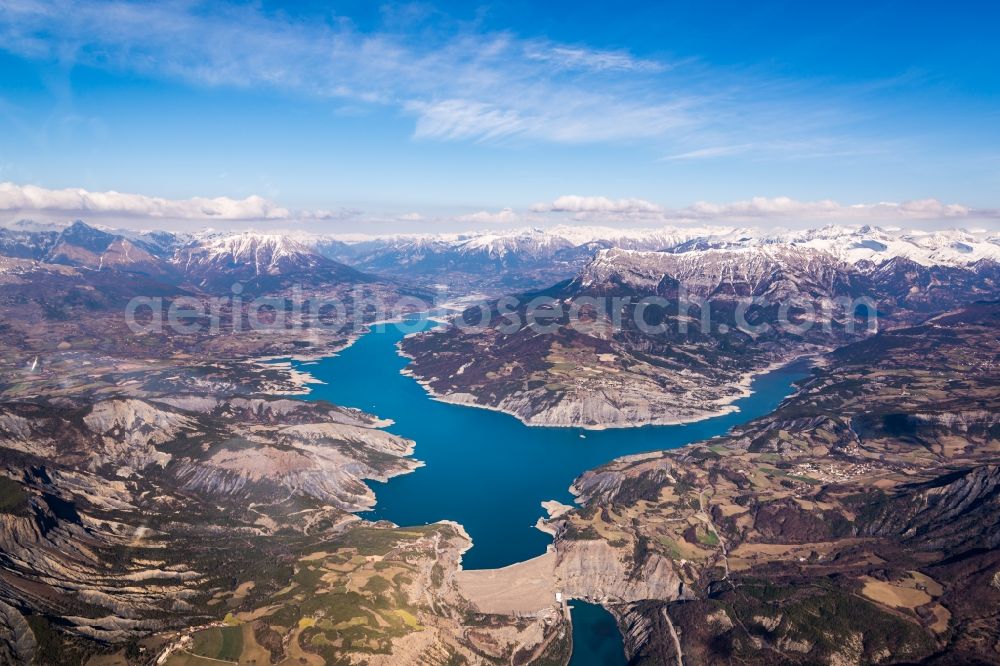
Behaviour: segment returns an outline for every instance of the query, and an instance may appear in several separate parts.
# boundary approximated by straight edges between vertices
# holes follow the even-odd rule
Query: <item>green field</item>
[[[220,628],[216,627],[194,634],[191,652],[196,655],[224,661],[238,662],[243,649],[243,638],[241,626],[231,626]]]
[[[5,476],[0,476],[0,513],[4,513],[20,515],[27,509],[28,497],[19,483]]]
[[[714,532],[708,531],[699,531],[697,538],[699,542],[704,545],[713,547],[719,545],[719,538]]]

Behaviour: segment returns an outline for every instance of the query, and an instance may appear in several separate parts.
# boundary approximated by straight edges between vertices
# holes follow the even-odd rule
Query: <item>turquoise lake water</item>
[[[567,488],[581,473],[623,455],[672,448],[726,433],[731,427],[772,411],[792,390],[792,383],[806,374],[804,367],[779,369],[754,380],[751,395],[736,402],[741,411],[690,424],[590,431],[575,428],[529,427],[505,413],[435,401],[412,378],[399,374],[409,361],[397,354],[396,345],[405,335],[396,325],[380,326],[335,357],[296,366],[326,383],[313,385],[308,399],[323,399],[341,405],[355,407],[395,422],[387,430],[417,442],[414,456],[426,466],[383,483],[370,482],[378,500],[374,510],[361,514],[365,519],[386,519],[402,526],[424,524],[448,518],[462,524],[473,539],[473,546],[462,559],[466,569],[501,567],[542,554],[552,538],[533,527],[537,519],[545,514],[539,502],[554,499],[570,505],[574,499]],[[609,635],[619,659],[610,661],[593,650],[574,650],[573,666],[624,663],[620,640],[611,616],[601,608],[574,602],[574,636]],[[413,332],[414,324],[407,324],[406,332]]]

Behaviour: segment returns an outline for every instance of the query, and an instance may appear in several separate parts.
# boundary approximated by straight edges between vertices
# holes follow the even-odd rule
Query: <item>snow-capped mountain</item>
[[[455,234],[403,234],[367,237],[346,237],[305,232],[209,232],[182,236],[168,232],[111,230],[78,222],[61,226],[20,221],[0,227],[0,255],[99,269],[111,269],[153,275],[175,274],[202,288],[227,288],[235,282],[271,283],[293,279],[317,282],[342,280],[365,281],[360,270],[423,286],[445,284],[455,293],[516,291],[543,287],[577,277],[602,250],[647,252],[684,257],[695,264],[716,261],[721,257],[733,264],[764,265],[777,248],[819,253],[867,274],[884,265],[883,273],[897,271],[901,279],[945,279],[944,269],[967,269],[1000,263],[1000,234],[995,232],[956,230],[929,232],[872,227],[830,226],[808,230],[772,231],[727,227],[677,227],[622,229],[609,227],[561,225],[547,229],[528,228]]]
[[[665,230],[661,229],[624,230],[611,228],[558,226],[550,229],[525,228],[502,231],[474,232],[460,234],[398,235],[368,238],[333,238],[313,242],[321,254],[364,270],[426,284],[445,284],[459,291],[501,291],[542,287],[573,277],[599,249],[616,248],[668,251],[686,242],[705,237],[706,229]]]
[[[494,316],[491,330],[470,333],[460,326],[446,327],[404,340],[403,352],[415,359],[411,371],[437,393],[510,412],[529,423],[543,425],[615,424],[656,421],[673,409],[679,396],[697,396],[705,410],[716,409],[736,377],[855,339],[883,321],[890,326],[911,326],[937,313],[977,301],[1000,299],[1000,271],[994,239],[983,234],[948,232],[930,235],[868,229],[829,229],[752,235],[740,229],[676,239],[674,246],[657,250],[598,249],[574,278],[519,297],[513,318]],[[540,295],[555,299],[553,327],[542,335],[529,318],[530,304]],[[592,309],[586,316],[572,316],[573,304]],[[637,234],[626,238],[636,243],[655,235]],[[600,244],[591,236],[588,248]],[[517,321],[514,331],[503,329]]]
[[[174,263],[184,266],[185,271],[197,272],[224,267],[244,267],[254,275],[274,275],[286,270],[315,268],[323,263],[323,258],[310,249],[285,236],[247,232],[241,234],[224,236],[190,245],[179,250],[175,256]]]
[[[193,285],[209,291],[226,290],[237,283],[256,290],[278,288],[292,282],[308,285],[370,282],[371,277],[321,255],[284,234],[243,233],[184,236],[155,231],[142,232],[109,230],[77,221],[61,228],[37,228],[29,223],[19,223],[0,228],[0,255],[47,264],[56,264],[94,271],[109,271],[148,276],[175,284]]]
[[[22,220],[0,227],[0,255],[25,259],[41,259],[54,244],[62,228],[51,225],[40,225],[27,220]]]
[[[877,263],[865,255],[850,262],[850,253],[839,253],[808,243],[765,243],[718,249],[714,248],[676,253],[613,249],[600,251],[564,289],[568,295],[613,293],[640,296],[675,293],[680,285],[690,294],[706,298],[755,296],[774,302],[798,295],[816,298],[844,296],[865,296],[884,307],[926,312],[955,306],[981,299],[1000,298],[1000,262],[982,257],[963,264],[956,262],[924,264],[906,256],[896,255]]]
[[[173,251],[163,249],[173,235],[162,233],[147,237],[142,234],[123,235],[88,225],[79,220],[67,225],[41,225],[28,221],[20,221],[0,228],[0,255],[96,270],[115,269],[152,275],[163,275],[171,269],[161,261],[164,253]]]
[[[789,246],[765,246],[761,247],[669,253],[613,249],[600,251],[569,286],[568,290],[607,290],[652,294],[684,284],[690,293],[705,297],[730,296],[759,296],[779,298],[799,293],[833,296],[857,291],[860,285],[851,285],[864,275],[850,265],[823,251]]]
[[[925,266],[941,265],[964,266],[985,259],[1000,261],[1000,233],[974,232],[957,229],[930,232],[898,229],[885,229],[875,226],[829,226],[809,230],[767,231],[745,228],[710,227],[698,229],[677,228],[622,230],[606,228],[587,228],[574,231],[555,227],[552,232],[586,243],[612,248],[660,251],[678,253],[712,249],[729,249],[768,246],[787,246],[821,250],[852,264],[864,261],[879,263],[897,257],[905,258]]]
[[[785,242],[791,245],[820,249],[852,263],[864,261],[879,263],[894,258],[904,258],[924,266],[966,266],[982,260],[1000,261],[1000,235],[983,232],[976,233],[963,230],[947,230],[930,232],[895,230],[888,230],[872,226],[853,228],[830,226],[818,229],[787,234],[777,238],[777,242]]]
[[[366,277],[354,269],[319,254],[312,249],[284,235],[246,232],[195,241],[177,250],[170,262],[198,286],[212,289],[229,286],[237,282],[260,286],[276,286],[281,282],[294,280],[312,283],[349,280],[364,282]]]
[[[150,252],[143,243],[92,227],[78,220],[60,232],[44,256],[44,260],[48,263],[71,265],[97,270],[116,268],[128,271],[150,274],[162,274],[168,271],[168,267]]]
[[[19,258],[91,268],[129,267],[137,272],[152,270],[161,273],[164,267],[156,265],[158,259],[164,259],[172,255],[181,238],[173,233],[160,231],[142,232],[127,230],[115,230],[87,224],[80,220],[65,224],[42,224],[27,220],[19,220],[0,227],[0,254]]]
[[[478,269],[500,269],[552,258],[562,251],[574,248],[575,244],[557,234],[537,229],[523,229],[500,233],[489,232],[465,234],[425,236],[393,236],[346,244],[336,250],[359,259],[366,264],[390,264],[397,263],[414,266],[444,266],[459,267],[469,264]]]
[[[600,250],[611,249],[658,252],[680,255],[719,250],[748,250],[743,255],[731,255],[733,261],[754,256],[752,252],[777,247],[819,251],[851,265],[871,264],[878,265],[900,257],[924,267],[966,267],[980,261],[1000,262],[1000,234],[959,230],[932,232],[889,230],[871,226],[859,227],[831,226],[805,231],[771,231],[726,227],[677,227],[626,229],[563,225],[544,230],[531,228],[463,234],[397,235],[368,238],[337,238],[315,239],[311,242],[324,255],[364,270],[424,283],[443,283],[470,290],[497,290],[542,287],[576,276]]]

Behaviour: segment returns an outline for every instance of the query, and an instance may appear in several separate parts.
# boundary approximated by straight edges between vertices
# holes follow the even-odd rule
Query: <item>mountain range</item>
[[[182,236],[164,232],[146,232],[136,233],[105,230],[77,221],[60,229],[42,228],[23,223],[0,229],[0,254],[45,264],[58,264],[96,271],[107,270],[159,277],[166,281],[185,282],[210,292],[226,291],[237,281],[256,291],[267,291],[290,285],[295,280],[312,285],[326,283],[365,283],[372,278],[322,255],[287,236],[276,234],[245,233],[224,235]]]
[[[955,230],[928,232],[874,227],[830,226],[810,230],[770,231],[724,227],[677,227],[626,229],[563,225],[545,229],[530,228],[450,234],[404,234],[377,236],[350,236],[304,232],[207,232],[192,234],[104,229],[78,221],[68,225],[44,225],[22,220],[0,227],[0,255],[51,263],[187,277],[203,285],[217,287],[218,279],[262,280],[319,273],[330,279],[365,280],[345,267],[425,286],[440,285],[453,294],[480,291],[491,293],[544,287],[574,277],[600,250],[613,249],[679,254],[707,250],[759,249],[781,246],[821,251],[851,265],[882,264],[891,259],[904,259],[919,266],[967,267],[982,261],[1000,261],[1000,232]]]
[[[890,230],[869,226],[858,227],[832,226],[802,231],[767,231],[732,228],[660,228],[620,229],[608,227],[575,227],[562,225],[547,229],[533,228],[463,234],[401,235],[345,241],[316,238],[302,239],[326,255],[363,270],[402,277],[425,284],[442,283],[457,291],[465,285],[491,293],[518,288],[540,288],[575,275],[600,249],[618,249],[678,253],[714,249],[760,248],[777,245],[821,250],[849,263],[872,262],[878,264],[892,258],[906,259],[921,265],[963,266],[982,260],[1000,261],[1000,233],[957,230],[933,232]]]

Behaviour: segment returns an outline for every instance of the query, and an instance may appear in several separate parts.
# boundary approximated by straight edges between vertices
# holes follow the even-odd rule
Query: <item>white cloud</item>
[[[657,214],[662,213],[666,210],[660,205],[641,199],[612,199],[602,196],[563,195],[550,202],[537,203],[531,206],[531,210],[535,212],[592,213],[639,214]]]
[[[419,223],[493,225],[532,224],[544,226],[553,220],[571,219],[591,223],[639,222],[645,224],[688,222],[803,224],[847,222],[872,223],[919,221],[999,220],[1000,210],[975,208],[955,203],[948,204],[932,198],[898,202],[884,202],[847,205],[831,200],[800,201],[789,197],[759,197],[727,203],[700,202],[681,208],[670,208],[644,199],[597,196],[563,195],[550,202],[536,203],[526,210],[507,207],[452,216],[415,212],[385,216],[352,208],[291,210],[256,194],[239,200],[226,197],[199,197],[175,199],[112,191],[94,192],[79,188],[54,189],[4,182],[0,186],[0,212],[47,220],[78,217],[129,222],[156,221],[156,226],[170,228],[171,222],[216,223],[250,221],[331,224],[362,220],[367,224],[399,222],[408,225]]]
[[[505,33],[472,34],[467,26],[451,26],[432,31],[358,32],[347,20],[296,20],[250,5],[170,3],[98,2],[87,0],[42,2],[24,0],[6,3],[0,15],[0,47],[34,58],[66,59],[92,66],[150,74],[195,82],[201,85],[279,89],[361,103],[393,105],[416,118],[415,137],[451,140],[488,139],[517,134],[537,139],[572,142],[603,140],[615,123],[606,116],[624,114],[614,136],[648,137],[676,125],[676,118],[665,124],[661,116],[667,111],[676,116],[677,94],[652,99],[633,88],[638,82],[621,78],[624,73],[640,80],[668,69],[664,63],[636,58],[624,51],[595,50],[537,39],[520,39]]]
[[[689,207],[671,212],[675,216],[705,219],[799,218],[807,220],[933,220],[938,219],[995,217],[998,212],[990,210],[977,210],[958,204],[945,204],[935,199],[916,200],[899,203],[883,202],[868,204],[843,205],[833,200],[800,201],[787,197],[768,198],[756,197],[751,199],[723,204],[699,202]]]
[[[702,133],[732,143],[817,134],[835,118],[840,125],[847,116],[832,99],[816,105],[792,85],[771,86],[742,72],[725,72],[694,61],[668,63],[619,51],[600,50],[501,33],[474,33],[468,24],[440,22],[411,31],[395,26],[364,33],[338,17],[308,20],[268,11],[259,3],[226,4],[19,0],[4,2],[0,17],[0,48],[28,57],[216,86],[255,89],[265,88],[337,100],[355,113],[366,105],[387,105],[415,119],[414,137],[438,140],[493,140],[512,137],[562,143],[617,142],[656,139],[667,145],[695,146]],[[731,142],[729,134],[745,135]]]
[[[959,204],[944,204],[933,198],[905,202],[898,205],[900,210],[910,214],[923,214],[935,216],[954,217],[963,217],[967,216],[972,212],[970,208]],[[883,205],[893,206],[896,204],[884,204]]]
[[[675,212],[680,215],[693,217],[716,218],[767,217],[793,215],[807,215],[812,216],[833,213],[842,210],[842,206],[831,200],[826,200],[811,202],[802,202],[786,197],[755,197],[751,199],[721,204],[708,202],[699,202]]]
[[[357,209],[344,207],[335,210],[325,209],[316,209],[312,210],[306,209],[294,211],[285,211],[284,217],[292,217],[302,220],[331,221],[336,221],[345,220],[358,217],[364,214],[364,211]]]
[[[542,43],[526,45],[525,56],[532,60],[544,61],[564,69],[589,69],[599,71],[626,71],[659,72],[669,68],[666,64],[653,60],[635,58],[626,51],[605,51],[566,46],[557,46]]]
[[[516,111],[502,110],[487,104],[454,99],[431,104],[419,102],[408,103],[407,109],[416,113],[418,117],[415,132],[417,138],[489,140],[518,133],[524,130],[525,124]]]
[[[1000,211],[991,209],[977,209],[959,204],[947,204],[932,198],[911,201],[845,205],[832,200],[801,201],[788,197],[755,197],[750,199],[726,203],[699,202],[683,208],[669,208],[641,199],[613,199],[602,196],[564,195],[551,202],[534,204],[530,209],[536,213],[567,214],[576,219],[617,221],[640,218],[658,221],[773,221],[777,223],[791,222],[882,221],[978,219],[1000,219]]]
[[[477,212],[452,218],[454,221],[461,222],[481,224],[496,224],[513,222],[519,219],[518,215],[512,208],[505,208],[495,212],[485,211]]]
[[[110,215],[141,218],[226,220],[258,220],[285,219],[291,216],[291,211],[257,195],[239,199],[220,197],[208,198],[200,197],[178,200],[112,191],[102,192],[92,192],[79,188],[49,189],[31,185],[21,185],[5,182],[0,184],[0,210],[11,212],[40,212],[74,214]]]
[[[741,145],[717,146],[688,151],[667,156],[661,159],[664,161],[676,161],[685,160],[706,159],[733,155],[745,152],[752,148],[752,144],[739,144]]]

